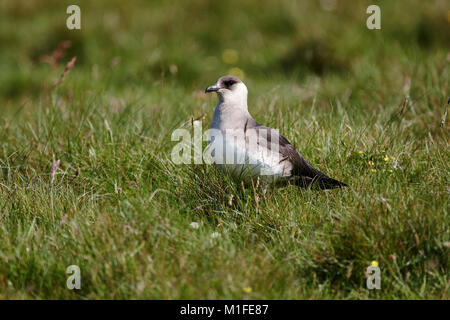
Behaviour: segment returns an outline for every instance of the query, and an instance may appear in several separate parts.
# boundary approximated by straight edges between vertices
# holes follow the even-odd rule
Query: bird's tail
[[[293,176],[290,180],[292,184],[302,187],[310,187],[316,185],[321,189],[329,189],[341,187],[346,187],[346,184],[335,179],[331,178],[317,170],[317,174],[313,178],[309,177],[301,176]]]
[[[330,189],[340,187],[345,187],[348,185],[335,179],[331,178],[325,174],[316,169],[315,170],[317,173],[316,177],[313,178],[313,182],[317,181],[317,185],[322,189]]]
[[[330,189],[340,187],[345,187],[348,185],[344,183],[332,178],[328,177],[319,177],[317,184],[321,189]]]

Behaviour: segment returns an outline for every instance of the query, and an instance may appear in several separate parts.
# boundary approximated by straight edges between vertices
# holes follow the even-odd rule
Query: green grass
[[[244,299],[449,299],[449,135],[447,123],[440,127],[449,94],[450,42],[448,6],[442,1],[380,1],[383,29],[372,32],[365,27],[366,9],[371,2],[339,3],[334,11],[326,11],[315,0],[301,3],[285,1],[275,6],[272,1],[190,2],[163,2],[81,1],[82,31],[67,31],[65,8],[74,2],[54,1],[8,1],[0,3],[0,105],[0,298],[7,299],[137,299]],[[210,165],[175,165],[170,159],[173,129],[189,127],[192,119],[201,118],[204,130],[209,126],[217,97],[204,95],[202,90],[235,66],[243,70],[249,91],[249,109],[259,123],[278,128],[315,167],[350,186],[344,189],[325,191],[289,187],[270,190],[265,196],[259,189],[243,188]],[[376,259],[381,267],[382,290],[366,290],[365,269]],[[72,45],[54,69],[40,60],[68,38]],[[81,268],[82,290],[67,290],[65,268],[76,264]],[[53,86],[74,54],[79,58],[63,83]],[[239,60],[231,65],[222,62],[222,52],[229,48],[237,51]],[[52,162],[62,160],[52,185],[51,181]],[[191,222],[198,222],[199,229],[191,228]]]

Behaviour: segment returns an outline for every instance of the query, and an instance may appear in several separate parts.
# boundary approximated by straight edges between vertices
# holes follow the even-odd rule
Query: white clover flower
[[[216,232],[214,232],[211,234],[211,238],[216,238],[220,237],[220,233]]]
[[[199,224],[196,222],[191,222],[190,225],[192,228],[197,229],[199,228]]]

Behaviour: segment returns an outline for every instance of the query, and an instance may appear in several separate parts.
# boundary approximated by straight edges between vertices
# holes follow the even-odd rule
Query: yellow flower
[[[374,169],[371,169],[372,172],[376,172],[378,170]]]
[[[233,64],[237,63],[239,59],[237,51],[233,49],[227,49],[223,51],[222,55],[222,59],[224,63],[229,64]]]
[[[361,155],[365,152],[362,151],[357,152]]]
[[[375,267],[378,267],[379,265],[378,261],[375,260],[371,262],[371,265]]]
[[[374,162],[369,160],[368,163],[371,167],[372,166],[374,165]]]
[[[393,173],[393,170],[391,169],[388,170],[389,173]]]
[[[396,157],[391,157],[391,160],[395,161],[396,159]]]
[[[241,80],[245,78],[245,74],[244,71],[239,68],[235,67],[232,68],[227,72],[231,75],[233,75],[241,79]]]
[[[252,288],[250,287],[244,287],[243,290],[245,293],[251,293],[252,292]]]
[[[383,160],[386,162],[388,162],[390,160],[389,157],[385,157]]]
[[[173,64],[169,66],[169,70],[171,74],[176,74],[178,72],[178,68],[177,65]]]

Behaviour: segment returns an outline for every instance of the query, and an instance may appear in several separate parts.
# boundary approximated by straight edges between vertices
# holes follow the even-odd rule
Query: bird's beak
[[[216,92],[221,88],[215,84],[215,85],[210,86],[205,89],[205,93],[214,92]]]

